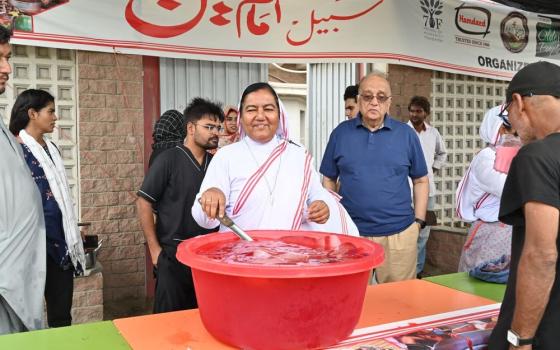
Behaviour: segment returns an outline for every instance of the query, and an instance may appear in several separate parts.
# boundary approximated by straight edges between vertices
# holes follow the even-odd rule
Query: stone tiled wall
[[[143,237],[136,215],[135,204],[135,193],[143,179],[143,103],[142,92],[143,80],[142,56],[78,51],[79,113],[80,186],[81,198],[81,222],[92,222],[87,234],[97,234],[104,242],[97,259],[103,264],[103,275],[104,281],[103,296],[106,301],[142,297],[145,293],[144,271],[145,267]]]
[[[416,95],[424,96],[431,101],[432,89],[432,77],[433,71],[419,68],[397,65],[389,65],[388,72],[388,79],[390,83],[393,97],[390,112],[391,115],[400,120],[406,122],[408,121],[408,104],[411,98]],[[430,275],[434,275],[457,272],[458,264],[462,248],[466,239],[466,233],[463,231],[453,230],[448,230],[444,228],[437,227],[432,229],[429,240],[427,244],[427,249],[426,266],[424,270]]]
[[[408,121],[408,104],[411,98],[416,95],[424,96],[431,100],[432,85],[431,81],[432,71],[430,70],[412,67],[396,65],[389,65],[388,72],[388,79],[390,83],[392,92],[392,100],[390,114],[397,119],[404,121]]]
[[[99,321],[103,320],[103,277],[102,273],[98,272],[89,276],[76,278],[74,280],[74,289],[72,309],[72,323],[77,324],[89,322]]]
[[[457,272],[458,265],[462,250],[467,237],[465,230],[449,229],[449,230],[442,227],[431,228],[430,236],[427,243],[425,272],[430,275],[437,275]]]

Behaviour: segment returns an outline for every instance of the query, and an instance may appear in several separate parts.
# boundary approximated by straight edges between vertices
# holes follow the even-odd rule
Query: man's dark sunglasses
[[[502,107],[498,115],[502,120],[503,123],[506,128],[507,129],[511,129],[512,127],[511,123],[510,123],[507,110],[511,105],[513,101],[513,98],[512,100],[502,105]],[[531,97],[535,95],[532,92],[524,94],[520,94],[522,98],[525,97]]]
[[[506,129],[511,129],[512,127],[510,122],[509,121],[508,114],[507,110],[513,101],[511,101],[502,105],[502,107],[498,115],[502,121],[503,124]]]

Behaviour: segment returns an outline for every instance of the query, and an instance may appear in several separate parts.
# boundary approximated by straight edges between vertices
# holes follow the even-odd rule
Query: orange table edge
[[[452,289],[447,287],[420,280],[411,280],[372,286],[368,286],[360,319],[356,328],[361,328],[453,311],[479,306],[494,304],[495,301]],[[133,349],[182,349],[202,350],[235,349],[218,341],[207,332],[202,323],[198,309],[119,319],[113,321],[119,331]]]

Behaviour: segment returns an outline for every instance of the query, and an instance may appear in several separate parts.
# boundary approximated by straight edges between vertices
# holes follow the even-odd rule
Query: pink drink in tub
[[[282,265],[313,266],[338,262],[361,258],[368,255],[363,249],[358,249],[354,244],[347,242],[346,243],[334,242],[335,246],[317,247],[306,245],[302,237],[293,237],[287,236],[277,240],[237,241],[224,243],[218,246],[214,247],[212,251],[203,252],[208,258],[227,263],[241,263],[265,265]]]

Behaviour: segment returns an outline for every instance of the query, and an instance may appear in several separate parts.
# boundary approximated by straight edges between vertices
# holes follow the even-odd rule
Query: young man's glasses
[[[224,130],[223,129],[220,125],[216,125],[202,124],[193,123],[193,124],[206,128],[209,132],[213,132],[220,133]]]
[[[379,103],[381,104],[386,102],[392,96],[380,95],[364,95],[360,94],[359,96],[364,102],[368,103],[372,102],[375,97]]]

